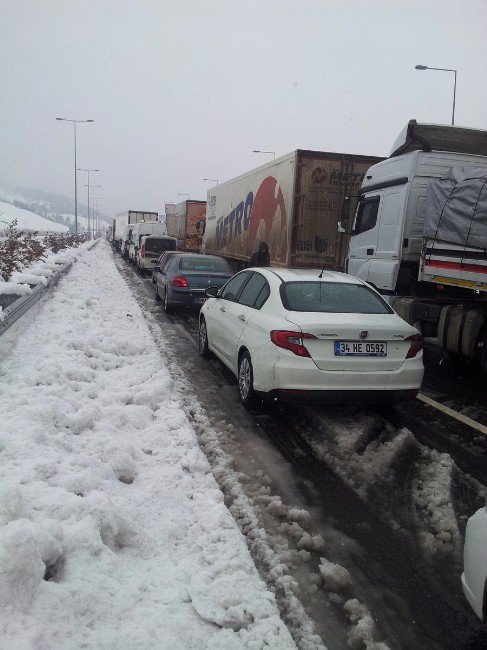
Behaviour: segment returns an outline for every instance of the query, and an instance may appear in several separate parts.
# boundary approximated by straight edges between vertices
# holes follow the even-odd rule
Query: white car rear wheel
[[[253,387],[253,369],[250,355],[246,350],[240,357],[238,365],[238,386],[240,401],[246,407],[250,406],[254,400],[255,395]]]
[[[202,357],[207,358],[209,355],[208,338],[207,333],[207,329],[205,319],[202,317],[199,324],[199,352]]]

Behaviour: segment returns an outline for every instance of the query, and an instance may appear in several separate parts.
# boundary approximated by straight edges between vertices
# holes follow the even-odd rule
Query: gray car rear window
[[[216,257],[207,257],[200,255],[202,256],[189,256],[181,257],[179,265],[180,270],[195,271],[211,271],[216,272],[231,273],[231,270],[228,264],[224,259]]]
[[[291,311],[343,313],[384,314],[394,313],[388,304],[377,294],[367,286],[354,284],[325,282],[309,282],[304,281],[283,283],[280,288],[281,299],[285,308]]]

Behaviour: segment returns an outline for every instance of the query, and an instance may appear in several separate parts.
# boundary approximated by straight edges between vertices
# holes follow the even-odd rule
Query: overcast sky
[[[127,209],[163,210],[163,202],[184,200],[178,193],[189,193],[192,199],[206,199],[207,178],[226,180],[266,162],[273,156],[252,153],[253,149],[272,150],[279,156],[298,148],[386,156],[401,127],[411,118],[426,122],[449,123],[452,115],[453,73],[415,70],[415,64],[458,69],[456,124],[487,129],[487,0],[0,0],[0,183],[13,183],[73,196],[73,125],[55,121],[55,117],[94,119],[95,123],[78,125],[78,167],[102,169],[92,182],[102,185],[100,208],[108,215]],[[86,203],[85,174],[79,176],[80,200]]]

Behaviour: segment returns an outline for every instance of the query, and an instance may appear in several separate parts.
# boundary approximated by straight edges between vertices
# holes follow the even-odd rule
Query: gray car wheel
[[[158,285],[159,284],[155,283],[155,299],[156,301],[160,301],[161,299],[160,294],[159,296]]]
[[[168,296],[167,289],[166,289],[164,297],[164,310],[167,314],[168,313],[172,311],[172,308],[168,300]]]

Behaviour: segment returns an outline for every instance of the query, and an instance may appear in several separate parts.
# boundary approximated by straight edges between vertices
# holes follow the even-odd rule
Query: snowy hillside
[[[2,201],[13,205],[19,208],[33,212],[51,221],[66,225],[70,225],[74,226],[74,199],[53,193],[29,188],[8,185],[0,181],[0,202]],[[87,231],[87,206],[83,204],[82,196],[78,194],[78,226],[80,231]],[[101,222],[100,227],[105,228],[109,221],[100,215]]]
[[[0,201],[0,230],[4,228],[17,218],[18,230],[33,230],[42,233],[51,232],[64,233],[69,231],[68,226],[48,220],[33,212],[24,209],[18,208],[8,203]]]

